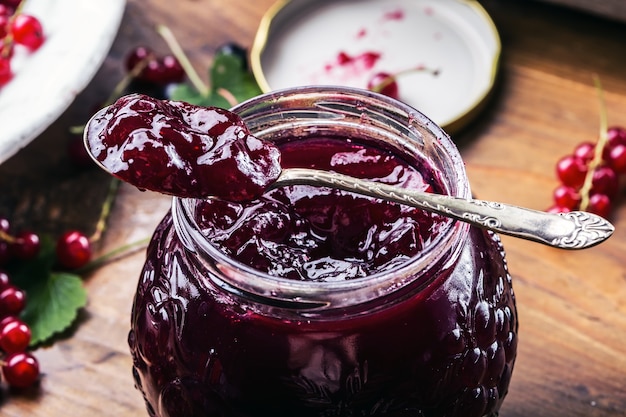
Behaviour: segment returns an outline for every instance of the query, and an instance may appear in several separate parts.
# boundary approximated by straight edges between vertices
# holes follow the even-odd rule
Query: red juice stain
[[[405,11],[401,9],[397,9],[392,11],[384,13],[383,19],[389,21],[394,21],[403,20],[405,16]]]

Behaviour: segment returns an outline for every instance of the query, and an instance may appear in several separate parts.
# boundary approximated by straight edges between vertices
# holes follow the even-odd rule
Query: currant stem
[[[601,164],[603,159],[603,151],[608,139],[608,125],[606,105],[604,98],[603,89],[599,77],[595,74],[593,78],[598,97],[600,106],[599,138],[594,149],[594,156],[590,162],[588,171],[580,191],[581,197],[580,209],[584,211],[588,208],[594,173],[595,171]]]
[[[371,90],[378,93],[382,92],[387,86],[388,86],[397,80],[400,76],[415,72],[427,72],[434,76],[439,75],[440,71],[439,69],[431,69],[427,67],[423,66],[415,67],[399,71],[395,73],[390,75],[384,79]]]
[[[150,240],[149,236],[148,238],[144,238],[119,247],[110,251],[91,261],[84,266],[74,271],[74,273],[81,275],[89,271],[97,268],[111,261],[131,254],[146,247]]]
[[[110,184],[106,199],[103,203],[100,215],[94,232],[89,239],[91,243],[99,241],[106,228],[108,218],[110,214],[113,203],[121,182],[120,180],[114,177],[111,181]]]
[[[210,88],[203,82],[189,60],[184,51],[169,28],[164,25],[157,25],[156,29],[168,45],[174,56],[176,57],[183,68],[188,78],[201,95],[205,97],[209,96],[210,92]]]

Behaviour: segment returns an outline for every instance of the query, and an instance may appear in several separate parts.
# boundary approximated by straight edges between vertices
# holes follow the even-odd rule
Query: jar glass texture
[[[275,416],[358,416],[471,417],[495,416],[507,392],[516,354],[518,324],[514,295],[502,245],[496,234],[455,221],[447,220],[419,255],[390,269],[353,279],[321,282],[299,281],[268,275],[225,255],[208,241],[197,221],[201,201],[173,198],[172,209],[159,224],[151,242],[134,301],[129,338],[136,386],[143,393],[150,416],[232,416],[240,417]],[[272,140],[278,144],[331,136],[363,141],[400,156],[411,165],[427,165],[448,194],[466,198],[472,196],[460,155],[448,136],[425,116],[404,104],[374,93],[340,87],[303,87],[263,95],[233,108],[257,137]]]

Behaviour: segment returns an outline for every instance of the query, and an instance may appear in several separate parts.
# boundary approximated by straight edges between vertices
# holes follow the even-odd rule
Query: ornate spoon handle
[[[554,214],[505,204],[474,199],[466,199],[417,191],[359,179],[340,174],[317,170],[293,168],[284,170],[272,188],[289,185],[302,184],[330,187],[408,205],[433,212],[503,234],[521,238],[564,249],[584,249],[601,243],[612,235],[614,227],[610,222],[597,215],[581,211],[559,214]]]

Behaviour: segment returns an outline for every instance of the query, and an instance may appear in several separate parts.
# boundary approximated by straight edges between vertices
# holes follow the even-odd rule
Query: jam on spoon
[[[281,171],[279,150],[270,143],[258,139],[250,133],[241,119],[235,114],[224,109],[200,107],[181,102],[158,100],[144,95],[134,94],[119,98],[113,105],[101,110],[90,120],[85,133],[86,146],[93,158],[109,173],[139,188],[182,197],[199,198],[213,196],[232,201],[253,200],[261,196],[268,186],[276,181]]]

